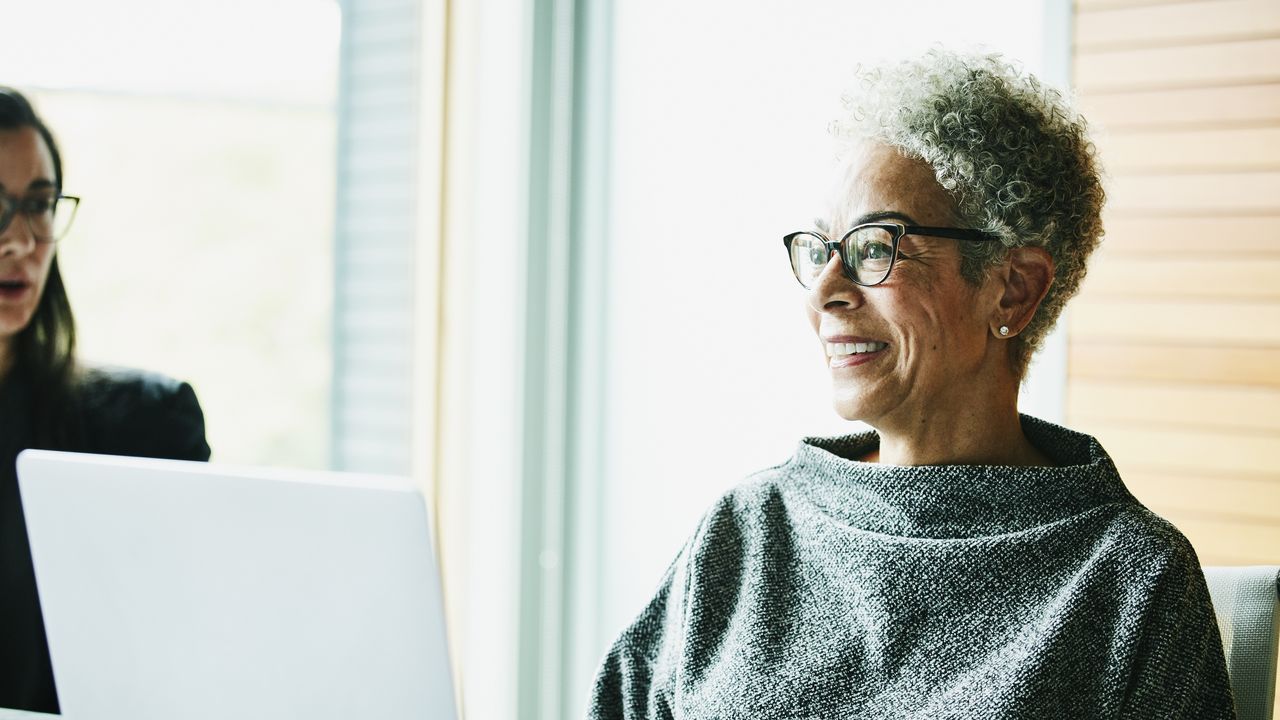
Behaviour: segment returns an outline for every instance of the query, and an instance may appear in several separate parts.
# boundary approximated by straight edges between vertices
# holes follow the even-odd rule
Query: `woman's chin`
[[[850,421],[860,421],[869,423],[877,415],[872,399],[860,392],[842,392],[838,389],[833,396],[832,407],[842,419]]]
[[[0,304],[0,340],[8,340],[20,333],[32,319],[33,308],[15,307],[5,307]]]

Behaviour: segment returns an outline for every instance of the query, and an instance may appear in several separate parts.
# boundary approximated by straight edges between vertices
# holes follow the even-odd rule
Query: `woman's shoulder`
[[[209,448],[205,441],[203,413],[191,384],[156,372],[116,366],[93,366],[82,369],[77,384],[77,394],[87,433],[88,451],[110,454],[179,459],[208,460]]]
[[[797,521],[796,514],[800,509],[795,506],[792,490],[782,464],[752,473],[724,491],[705,509],[686,549],[696,555],[717,554],[725,550],[737,552],[760,543],[767,543],[779,533],[787,533],[790,525]]]
[[[805,462],[814,452],[827,453],[829,448],[858,453],[868,448],[868,438],[875,439],[866,433],[856,435],[838,436],[828,438],[806,437],[799,441],[795,453],[770,466],[765,467],[740,478],[720,494],[706,511],[706,517],[725,519],[732,517],[739,523],[775,524],[780,521],[793,520],[796,513],[816,512],[820,510],[819,504],[814,503],[806,483],[811,468]]]
[[[1106,508],[1106,518],[1100,540],[1096,545],[1097,553],[1107,553],[1124,559],[1125,563],[1154,574],[1167,573],[1182,574],[1199,570],[1200,563],[1193,545],[1175,525],[1135,500],[1130,502],[1114,504]]]
[[[186,383],[157,372],[121,366],[96,365],[82,367],[78,379],[78,387],[85,402],[100,404],[123,403],[129,404],[146,403],[160,403],[179,394]]]
[[[88,420],[145,422],[162,420],[175,413],[200,411],[194,391],[189,384],[163,374],[139,369],[116,366],[90,366],[82,369],[77,379],[77,393],[80,405]]]

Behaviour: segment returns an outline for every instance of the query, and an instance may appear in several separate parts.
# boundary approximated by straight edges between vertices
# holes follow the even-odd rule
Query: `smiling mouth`
[[[845,343],[824,343],[828,359],[828,365],[830,369],[835,370],[845,368],[851,368],[872,362],[883,355],[888,343],[877,341],[869,341],[867,342]]]
[[[887,343],[874,341],[870,342],[848,343],[825,343],[826,352],[829,357],[834,359],[846,357],[854,355],[867,354],[877,352],[887,347]]]

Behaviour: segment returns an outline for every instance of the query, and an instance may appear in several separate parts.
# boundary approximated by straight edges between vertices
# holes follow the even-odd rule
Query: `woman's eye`
[[[861,254],[863,259],[868,260],[887,260],[891,254],[892,250],[890,246],[884,243],[876,242],[872,242],[861,245]]]
[[[43,214],[48,212],[53,206],[53,201],[49,198],[29,198],[23,204],[23,210],[29,214]]]

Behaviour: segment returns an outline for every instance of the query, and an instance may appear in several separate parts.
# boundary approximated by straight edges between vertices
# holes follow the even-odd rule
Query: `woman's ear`
[[[1003,293],[999,301],[997,315],[993,319],[993,333],[999,337],[1011,337],[1019,333],[1030,322],[1053,281],[1055,265],[1048,251],[1039,247],[1016,247],[1009,250],[1007,272],[1001,274],[1004,279]]]

